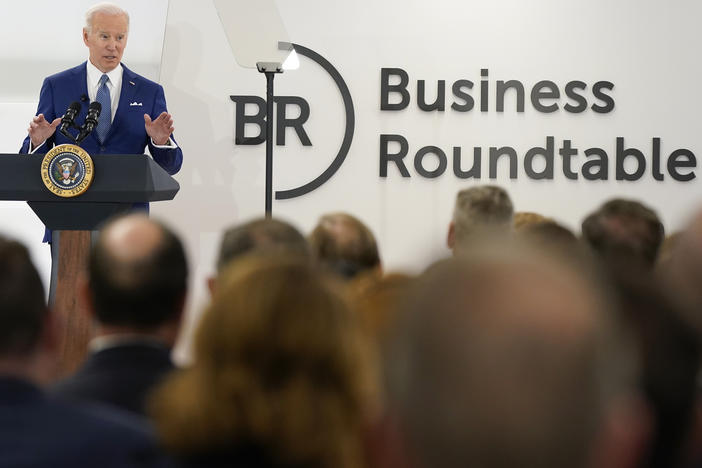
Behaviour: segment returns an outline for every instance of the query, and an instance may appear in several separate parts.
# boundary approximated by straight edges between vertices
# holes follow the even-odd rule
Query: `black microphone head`
[[[92,101],[89,106],[88,113],[96,114],[95,115],[96,119],[100,114],[101,113],[102,107],[101,103],[96,101]]]
[[[72,102],[68,107],[65,113],[62,117],[61,125],[60,130],[63,134],[69,128],[73,126],[74,120],[79,113],[81,109],[81,104],[78,102]]]
[[[87,102],[88,100],[88,96],[86,94],[82,94],[80,98],[80,101],[83,102]]]
[[[68,109],[66,109],[66,114],[62,117],[66,120],[71,121],[80,113],[80,102],[76,101],[73,101],[68,107]]]

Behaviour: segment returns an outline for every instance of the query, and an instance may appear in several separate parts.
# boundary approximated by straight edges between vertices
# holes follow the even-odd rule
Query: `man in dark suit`
[[[76,405],[59,401],[41,391],[37,384],[46,378],[48,360],[55,350],[54,318],[46,306],[42,283],[25,247],[16,242],[0,238],[0,356],[0,464],[0,468],[73,467],[137,467],[156,466],[159,458],[152,435],[140,420],[128,414],[98,406]]]
[[[83,122],[87,114],[88,102],[101,102],[102,108],[97,127],[80,145],[91,155],[106,154],[142,154],[147,146],[155,161],[170,174],[177,174],[182,164],[182,151],[172,138],[173,118],[167,111],[164,92],[161,86],[133,72],[120,62],[127,42],[129,26],[129,17],[126,11],[112,4],[99,4],[86,12],[86,24],[83,30],[83,39],[89,50],[89,59],[80,65],[51,76],[45,79],[41,91],[37,114],[30,123],[28,135],[20,149],[21,153],[48,152],[53,146],[73,142],[57,130],[61,122],[61,118],[71,103],[81,101],[85,103],[74,121]],[[51,234],[47,231],[44,242],[51,242]],[[140,204],[139,208],[148,209],[148,204]]]
[[[187,263],[182,243],[167,227],[140,214],[130,214],[109,222],[100,233],[90,255],[88,279],[80,291],[97,323],[96,335],[89,345],[90,354],[85,364],[74,375],[59,383],[55,389],[56,394],[67,399],[96,401],[113,405],[143,415],[148,392],[163,376],[174,368],[169,353],[178,336],[185,302],[187,279]]]

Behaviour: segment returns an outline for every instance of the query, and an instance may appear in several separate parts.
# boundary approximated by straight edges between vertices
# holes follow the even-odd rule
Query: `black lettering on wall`
[[[611,95],[604,92],[606,90],[612,91],[614,88],[614,84],[607,81],[599,81],[593,85],[593,95],[604,104],[594,104],[590,107],[594,112],[601,113],[608,113],[613,111],[615,107],[615,102]]]
[[[295,96],[278,96],[274,98],[276,105],[276,145],[281,146],[286,144],[286,128],[293,128],[303,146],[312,146],[310,139],[303,126],[310,116],[310,108],[309,104],[305,99]],[[289,118],[287,115],[287,108],[290,104],[296,106],[301,110],[299,116],[295,118]]]
[[[473,164],[469,170],[465,171],[462,169],[461,158],[461,147],[454,147],[453,152],[453,168],[455,176],[461,179],[466,179],[470,178],[479,179],[481,178],[481,158],[482,148],[478,147],[474,148]]]
[[[489,72],[488,69],[481,69],[481,78],[482,76],[481,85],[481,94],[480,98],[481,104],[481,112],[487,112],[489,108],[489,85],[488,76]]]
[[[409,83],[409,75],[403,69],[397,68],[381,68],[381,102],[380,109],[394,111],[406,109],[410,102],[410,96],[407,87]],[[390,93],[400,94],[400,101],[395,103],[390,103]],[[400,81],[398,84],[390,85],[390,77],[399,77]]]
[[[696,178],[696,174],[692,171],[684,174],[678,171],[679,168],[696,168],[697,162],[695,155],[690,150],[684,149],[679,149],[670,154],[667,164],[667,169],[672,178],[681,182],[687,182]]]
[[[235,129],[235,145],[257,145],[266,141],[266,103],[264,99],[258,96],[233,95],[229,97],[235,104],[235,114],[236,118]],[[258,126],[258,135],[251,137],[245,135],[246,124]],[[255,106],[258,110],[255,114],[247,115],[246,110],[247,104]]]
[[[414,161],[414,166],[417,173],[426,178],[437,178],[445,172],[447,165],[447,157],[443,150],[435,146],[427,146],[420,149],[415,156]],[[439,160],[439,164],[435,170],[430,171],[424,168],[425,155],[432,154],[437,156]]]
[[[571,140],[567,139],[563,141],[563,144],[559,151],[559,155],[562,157],[563,163],[563,172],[566,178],[570,180],[578,180],[578,174],[572,170],[572,157],[578,155],[578,150],[571,147]]]
[[[587,87],[585,82],[575,80],[577,81],[572,81],[566,84],[565,91],[566,96],[572,101],[573,101],[577,104],[567,103],[563,107],[567,112],[574,113],[583,113],[587,108],[587,99],[577,91],[580,90],[585,91]]]
[[[555,157],[554,140],[554,136],[548,136],[546,147],[534,147],[527,151],[524,161],[525,171],[527,176],[535,180],[548,179],[554,179],[554,161]],[[542,156],[545,160],[545,167],[541,172],[537,172],[534,168],[534,159],[538,156]]]
[[[609,159],[607,153],[600,148],[589,148],[583,152],[589,158],[595,156],[597,158],[592,158],[585,162],[582,167],[581,172],[585,180],[608,180],[608,167]]]
[[[435,101],[430,104],[426,104],[426,85],[425,80],[419,80],[417,90],[417,104],[420,109],[427,112],[437,110],[443,112],[445,109],[445,80],[439,80],[437,86],[437,93]]]
[[[615,162],[616,168],[615,180],[623,180],[632,181],[640,179],[644,173],[646,168],[646,161],[642,152],[634,148],[624,148],[624,138],[620,137],[617,137],[616,142],[616,158]],[[627,158],[633,158],[637,161],[637,166],[633,173],[628,173],[625,169],[625,162]]]
[[[512,80],[508,81],[497,81],[496,88],[496,112],[504,112],[504,102],[505,94],[508,90],[513,89],[516,95],[516,111],[520,113],[524,112],[525,96],[525,92],[523,84],[517,80]]]
[[[466,91],[463,89],[473,89],[474,83],[468,80],[458,80],[453,84],[452,89],[453,95],[457,98],[463,100],[462,105],[456,102],[452,103],[451,108],[454,110],[461,112],[466,112],[472,110],[474,107],[474,98]]]
[[[391,162],[395,163],[402,177],[410,177],[410,173],[407,169],[403,159],[407,156],[409,149],[409,144],[406,138],[400,135],[385,135],[381,134],[380,137],[380,159],[379,157],[380,166],[379,170],[381,179],[387,177],[388,164]],[[391,154],[388,152],[390,143],[399,143],[400,149],[398,153]]]
[[[511,147],[491,147],[489,157],[489,179],[497,179],[497,164],[500,156],[507,156],[509,160],[509,169],[510,179],[517,179],[517,154],[515,149]]]
[[[534,108],[538,111],[544,113],[551,113],[558,110],[558,103],[553,103],[546,105],[542,103],[542,100],[551,99],[560,99],[560,92],[556,83],[548,80],[543,80],[534,85],[531,92],[531,101]]]

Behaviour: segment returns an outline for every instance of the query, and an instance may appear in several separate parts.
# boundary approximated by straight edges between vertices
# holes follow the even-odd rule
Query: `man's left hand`
[[[156,145],[168,145],[170,137],[174,130],[172,116],[168,113],[164,111],[156,119],[152,120],[148,114],[144,114],[145,126],[146,132]]]

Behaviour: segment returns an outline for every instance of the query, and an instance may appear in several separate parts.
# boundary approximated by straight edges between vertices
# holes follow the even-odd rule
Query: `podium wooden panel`
[[[79,276],[86,272],[91,244],[91,231],[60,231],[59,238],[59,258],[53,307],[59,322],[59,357],[58,361],[57,378],[73,373],[85,359],[87,352],[87,346],[92,334],[92,321],[83,301],[80,300],[78,288]]]

